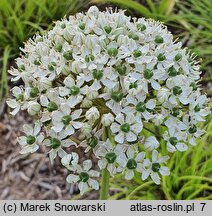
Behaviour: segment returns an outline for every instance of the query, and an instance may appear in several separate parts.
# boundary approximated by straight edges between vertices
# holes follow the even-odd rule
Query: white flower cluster
[[[204,117],[209,114],[209,110],[206,106],[208,101],[205,95],[202,95],[197,83],[200,78],[199,66],[186,49],[182,49],[180,42],[173,41],[173,37],[166,27],[159,23],[152,20],[131,18],[125,15],[123,11],[115,12],[108,10],[102,13],[93,5],[86,14],[79,13],[61,21],[56,22],[55,27],[44,36],[36,36],[27,42],[22,50],[24,55],[17,59],[17,68],[13,68],[9,71],[13,76],[13,81],[22,80],[25,85],[11,89],[15,98],[7,101],[8,105],[13,109],[13,116],[21,110],[25,110],[37,119],[34,128],[24,125],[25,136],[18,137],[18,141],[22,147],[21,153],[31,153],[37,151],[40,145],[47,145],[52,163],[58,154],[62,159],[62,164],[72,172],[66,179],[71,183],[79,182],[79,188],[82,194],[90,188],[98,189],[99,185],[97,179],[100,174],[98,170],[107,169],[113,177],[118,172],[124,173],[127,180],[133,179],[135,172],[140,174],[142,180],[148,179],[149,175],[156,184],[160,184],[160,175],[169,175],[170,171],[165,165],[170,156],[163,156],[159,153],[161,144],[167,147],[167,152],[183,151],[187,150],[189,144],[195,145],[195,140],[205,132],[197,127],[197,123],[204,121]],[[79,148],[84,148],[84,152],[98,164],[92,165],[92,161],[80,159],[77,153]],[[164,133],[157,135],[149,133],[156,128]]]

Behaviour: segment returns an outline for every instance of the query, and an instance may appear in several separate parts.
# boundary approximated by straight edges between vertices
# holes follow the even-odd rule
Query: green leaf
[[[159,7],[158,8],[158,12],[161,14],[165,14],[167,15],[171,13],[173,9],[175,4],[175,0],[162,0],[160,3]]]

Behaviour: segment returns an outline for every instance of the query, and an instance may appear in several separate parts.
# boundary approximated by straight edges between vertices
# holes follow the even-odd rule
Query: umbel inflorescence
[[[204,121],[204,117],[209,114],[209,109],[206,107],[208,100],[201,92],[197,84],[200,77],[199,66],[186,49],[182,49],[180,42],[173,41],[173,37],[165,26],[155,21],[142,18],[131,18],[125,15],[123,11],[114,12],[109,9],[105,12],[100,12],[97,7],[93,6],[85,14],[79,13],[66,19],[56,22],[55,27],[43,36],[37,35],[26,43],[22,50],[23,54],[17,61],[17,68],[13,68],[9,71],[13,76],[13,81],[22,80],[24,85],[12,89],[14,98],[7,101],[8,105],[13,109],[13,116],[21,110],[25,110],[36,119],[33,127],[27,125],[23,126],[25,136],[19,136],[18,141],[22,148],[21,153],[32,153],[38,150],[41,145],[46,145],[52,163],[58,154],[62,163],[70,172],[66,180],[70,183],[77,183],[82,194],[87,191],[89,187],[98,190],[99,186],[98,179],[100,175],[100,170],[108,170],[111,176],[122,172],[127,180],[133,179],[135,172],[140,174],[142,180],[148,179],[149,175],[156,184],[160,184],[160,175],[169,175],[170,171],[166,164],[169,156],[160,154],[161,144],[167,149],[167,154],[177,151],[186,151],[189,145],[195,146],[195,140],[205,132],[197,127],[197,123]],[[77,153],[80,149],[84,154],[81,159]],[[155,134],[155,127],[159,133]]]

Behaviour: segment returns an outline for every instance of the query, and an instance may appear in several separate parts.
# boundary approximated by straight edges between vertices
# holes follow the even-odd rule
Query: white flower
[[[27,59],[25,58],[21,59],[23,58],[17,58],[16,61],[17,67],[19,68],[15,69],[17,68],[12,68],[12,69],[8,71],[13,77],[11,80],[11,81],[15,82],[21,79],[27,84],[30,80],[32,78],[31,73],[29,73],[27,69],[29,69],[26,65],[27,63]]]
[[[159,83],[158,83],[154,77],[154,74],[152,69],[151,69],[152,66],[149,67],[151,68],[147,68],[146,68],[142,65],[140,69],[144,72],[142,74],[135,72],[137,73],[132,73],[131,76],[136,79],[141,81],[139,82],[141,82],[143,91],[147,93],[149,92],[148,89],[148,83],[150,83],[152,88],[155,90],[159,90],[161,87]]]
[[[96,171],[91,169],[92,165],[92,164],[91,160],[87,160],[83,161],[83,167],[77,164],[73,165],[76,167],[75,173],[76,171],[76,174],[72,174],[68,175],[66,179],[68,183],[75,183],[79,182],[78,185],[80,192],[81,196],[82,195],[89,189],[90,186],[93,189],[98,190],[99,188],[99,183],[94,179],[93,178],[99,177],[99,172]]]
[[[83,79],[79,79],[76,81],[70,76],[65,78],[64,83],[65,87],[59,87],[59,92],[60,96],[64,97],[65,96],[69,96],[67,102],[67,103],[72,109],[76,105],[82,101],[83,97],[83,96],[86,92],[86,88],[82,86],[84,82],[84,80]]]
[[[41,77],[49,77],[47,78],[51,81],[55,79],[62,71],[65,65],[65,59],[57,52],[53,49],[51,49],[48,54],[49,55],[42,55],[40,60],[43,66],[44,70],[44,71],[39,73],[38,76]]]
[[[100,147],[103,143],[104,142],[100,140],[100,139],[102,135],[102,130],[100,130],[96,131],[93,135],[93,133],[90,133],[86,134],[86,139],[83,139],[85,140],[81,142],[79,146],[85,147],[85,153],[86,153],[92,149],[92,150],[97,157],[98,157],[97,153],[96,153]]]
[[[72,171],[75,171],[76,167],[75,165],[78,164],[79,160],[79,157],[77,153],[73,152],[69,154],[67,154],[63,157],[62,157],[61,161],[62,165],[66,167],[68,169]]]
[[[62,158],[67,154],[65,150],[62,148],[66,148],[71,146],[72,145],[76,146],[76,143],[71,140],[72,139],[67,138],[66,139],[67,135],[63,133],[56,133],[52,130],[50,130],[48,136],[49,134],[49,138],[45,139],[43,142],[43,144],[50,147],[52,149],[49,152],[49,157],[52,164],[57,155],[58,154],[60,158]]]
[[[40,98],[40,102],[41,106],[46,107],[49,112],[51,112],[58,109],[59,105],[64,101],[62,98],[60,98],[58,93],[56,89],[50,89],[47,93],[46,95],[41,95]]]
[[[186,132],[187,130],[188,137],[189,141],[188,139],[189,144],[193,145],[194,147],[196,144],[196,138],[198,138],[204,134],[205,132],[206,131],[202,130],[195,125],[197,124],[191,124],[193,123],[189,121],[189,115],[185,115],[183,118],[183,122],[185,127]]]
[[[198,96],[197,96],[196,100],[189,104],[189,115],[191,116],[192,122],[193,124],[197,124],[195,123],[205,121],[203,117],[204,117],[210,114],[211,112],[209,107],[204,107],[208,102],[209,101],[205,95],[200,95]]]
[[[140,99],[141,96],[143,99],[143,90],[142,83],[138,80],[132,77],[127,76],[125,77],[124,78],[124,86],[123,86],[130,96],[133,96],[139,99]]]
[[[91,86],[91,89],[98,91],[102,86],[103,85],[110,89],[114,88],[115,84],[116,84],[116,80],[118,76],[115,72],[114,74],[114,70],[112,67],[108,67],[103,70],[98,70],[97,68],[93,69],[91,69],[92,73],[88,70],[89,71],[85,71],[85,74],[79,76],[83,77],[83,80],[84,78],[86,82],[94,80]]]
[[[184,143],[187,138],[187,136],[186,132],[179,132],[173,133],[173,132],[169,135],[167,131],[165,131],[165,133],[163,135],[164,140],[167,141],[166,146],[167,146],[167,150],[170,152],[175,152],[177,150],[181,152],[186,151],[188,148],[188,146]]]
[[[187,127],[185,123],[177,118],[173,116],[170,116],[164,123],[167,127],[170,133],[170,134],[174,134],[176,130],[179,131],[183,131],[187,129]]]
[[[20,152],[22,154],[31,153],[35,152],[39,149],[39,145],[41,145],[44,139],[44,134],[40,132],[41,130],[41,124],[36,122],[33,129],[31,126],[25,124],[23,127],[23,132],[27,135],[25,136],[21,136],[17,138],[18,143],[22,146],[22,148]]]
[[[146,102],[145,101],[146,96],[140,97],[140,100],[136,100],[136,99],[130,96],[128,97],[127,98],[128,102],[127,103],[131,105],[125,107],[123,110],[123,112],[127,114],[128,113],[134,113],[135,115],[135,117],[138,122],[142,122],[142,116],[145,120],[149,120],[155,116],[148,111],[149,110],[151,110],[155,108],[156,104],[156,100],[152,99]]]
[[[117,173],[118,169],[117,171],[116,163],[119,163],[120,161],[118,157],[120,155],[123,153],[121,149],[122,148],[113,148],[112,144],[108,138],[106,141],[106,142],[101,145],[96,152],[96,155],[102,158],[98,161],[98,165],[101,170],[107,168],[107,169],[110,173],[112,176]]]
[[[62,103],[60,107],[61,111],[53,111],[52,114],[52,122],[53,126],[52,129],[56,132],[61,132],[63,129],[63,133],[67,135],[71,135],[75,133],[75,129],[78,129],[82,127],[83,123],[78,121],[76,121],[80,116],[82,112],[82,110],[81,109],[71,112],[71,110],[69,106],[65,103]]]
[[[169,101],[173,104],[177,104],[177,97],[183,105],[190,103],[190,100],[189,95],[190,95],[192,91],[192,87],[189,86],[187,80],[188,79],[187,76],[183,75],[179,75],[172,78],[168,78],[166,82],[167,87],[172,91],[172,93],[170,97],[169,96]]]
[[[160,177],[158,173],[158,171],[161,175],[166,176],[168,176],[170,173],[169,168],[165,166],[161,166],[161,163],[165,163],[169,158],[169,156],[166,156],[158,157],[158,152],[155,150],[153,150],[152,155],[152,161],[151,161],[148,159],[144,159],[142,173],[142,180],[144,180],[148,178],[149,176],[150,175],[152,179],[156,184],[160,184]]]
[[[123,102],[122,101],[123,97],[123,93],[121,91],[117,91],[117,86],[116,88],[112,90],[112,91],[108,93],[108,92],[103,94],[98,97],[100,97],[104,98],[104,99],[109,101],[106,102],[106,106],[110,108],[116,116],[117,115],[122,111],[122,109]]]
[[[126,117],[125,118],[124,114],[120,114],[115,117],[116,122],[112,123],[111,127],[110,125],[111,130],[114,134],[118,134],[115,137],[115,141],[119,143],[124,143],[125,140],[129,142],[132,142],[138,139],[138,135],[141,131],[143,127],[143,126],[142,122],[137,122],[132,114],[126,115]]]
[[[142,172],[142,163],[144,159],[145,155],[145,152],[138,152],[140,153],[134,152],[136,151],[131,148],[127,148],[129,149],[126,152],[126,156],[125,154],[121,154],[118,159],[121,166],[120,168],[123,169],[125,168],[126,169],[125,178],[127,180],[131,180],[134,176],[134,172],[135,170],[140,173]]]
[[[24,94],[22,89],[18,87],[14,87],[12,90],[12,93],[15,98],[16,99],[8,99],[7,102],[8,106],[13,109],[14,109],[11,113],[12,115],[16,115],[20,110],[22,106],[24,106],[25,103],[27,107],[27,104],[24,98],[25,95]]]

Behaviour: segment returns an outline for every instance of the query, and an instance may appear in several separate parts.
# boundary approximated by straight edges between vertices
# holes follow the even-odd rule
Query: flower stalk
[[[106,200],[108,199],[109,191],[109,184],[110,174],[107,169],[103,169],[102,174],[101,184],[100,193],[100,200]]]

